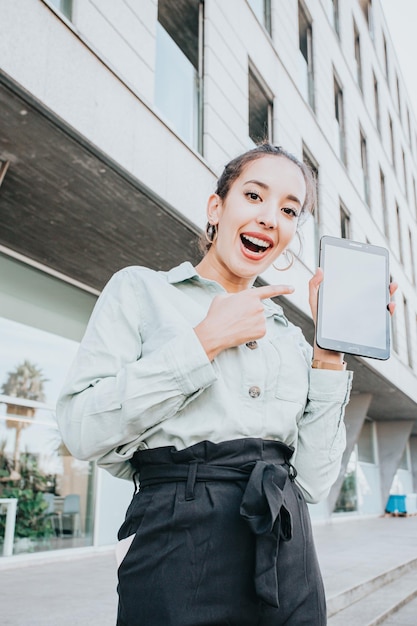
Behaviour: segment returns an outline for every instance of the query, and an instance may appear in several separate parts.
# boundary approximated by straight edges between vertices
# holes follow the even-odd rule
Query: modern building
[[[326,502],[310,507],[315,520],[341,515],[381,515],[390,493],[411,494],[417,491],[417,191],[417,124],[379,0],[18,0],[2,0],[0,28],[0,497],[25,498],[22,487],[29,490],[39,527],[23,528],[25,520],[18,520],[16,551],[112,544],[133,489],[90,463],[74,460],[62,444],[53,418],[56,398],[99,292],[115,270],[131,264],[167,269],[186,259],[198,260],[198,237],[205,224],[205,204],[226,161],[265,137],[287,148],[312,166],[317,176],[318,204],[314,215],[302,228],[303,249],[287,277],[297,288],[293,295],[280,299],[290,319],[301,326],[309,341],[314,337],[306,286],[317,264],[319,239],[324,233],[389,247],[391,277],[399,283],[392,327],[392,357],[384,362],[348,355],[348,366],[355,371],[353,393],[346,415],[348,440],[341,473]],[[274,283],[278,278],[272,268],[260,279]],[[0,536],[5,518],[0,515]]]

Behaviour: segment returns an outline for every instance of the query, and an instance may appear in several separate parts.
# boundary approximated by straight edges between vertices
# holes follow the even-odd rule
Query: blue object
[[[387,513],[407,513],[406,506],[406,495],[390,495],[387,502],[386,509],[385,509]]]

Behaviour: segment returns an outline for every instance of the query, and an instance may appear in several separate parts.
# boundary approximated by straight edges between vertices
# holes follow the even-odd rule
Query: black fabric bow
[[[279,544],[281,540],[286,541],[292,539],[292,520],[290,511],[286,508],[283,490],[289,478],[288,470],[285,466],[257,461],[251,474],[243,496],[240,508],[240,514],[247,522],[251,530],[256,536],[255,590],[257,594],[264,602],[275,607],[279,608],[279,600],[277,566]]]

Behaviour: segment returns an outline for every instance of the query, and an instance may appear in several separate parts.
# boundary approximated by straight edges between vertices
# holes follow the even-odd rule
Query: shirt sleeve
[[[298,438],[294,463],[297,470],[297,477],[296,481],[308,503],[317,502],[326,498],[339,473],[342,456],[346,445],[346,437],[344,419],[345,408],[349,400],[353,373],[349,371],[320,370],[311,368],[308,399],[304,413],[298,424]]]
[[[58,401],[57,410],[57,420],[65,444],[76,458],[88,460],[97,459],[120,447],[134,450],[141,436],[147,429],[173,416],[216,380],[216,373],[192,327],[184,324],[180,331],[157,346],[155,350],[142,354],[141,327],[143,323],[137,286],[127,268],[115,274],[103,291],[94,310],[78,352]]]

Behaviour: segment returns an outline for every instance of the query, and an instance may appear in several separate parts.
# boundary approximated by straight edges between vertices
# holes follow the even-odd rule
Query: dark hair
[[[301,209],[298,225],[300,225],[309,214],[313,212],[316,200],[316,182],[314,176],[310,167],[298,159],[291,153],[287,151],[280,146],[276,146],[266,142],[264,142],[236,157],[227,164],[217,182],[215,193],[224,201],[227,196],[234,181],[239,177],[246,166],[250,163],[264,156],[270,155],[285,158],[291,161],[300,168],[304,178],[306,186],[306,195],[304,203]],[[203,235],[201,242],[201,246],[206,253],[212,245],[207,241]]]

